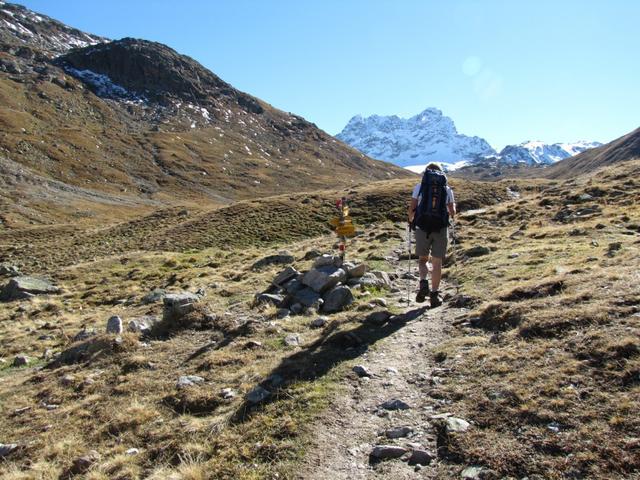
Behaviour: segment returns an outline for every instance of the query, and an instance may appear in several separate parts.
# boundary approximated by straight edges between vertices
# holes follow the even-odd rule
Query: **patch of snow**
[[[3,20],[3,21],[10,29],[15,31],[21,34],[26,35],[31,37],[34,36],[33,32],[32,32],[28,29],[19,23],[15,24],[12,23],[4,19]]]
[[[101,97],[107,98],[127,100],[141,102],[147,100],[130,92],[123,87],[111,81],[111,79],[106,75],[97,73],[90,70],[79,70],[68,66],[64,68],[69,74],[92,86],[96,94]]]
[[[459,169],[470,164],[472,162],[465,160],[449,164],[445,163],[442,164],[443,169],[447,172],[454,171]],[[418,165],[414,165],[406,166],[404,168],[413,172],[421,174],[425,171],[427,164],[422,164]]]

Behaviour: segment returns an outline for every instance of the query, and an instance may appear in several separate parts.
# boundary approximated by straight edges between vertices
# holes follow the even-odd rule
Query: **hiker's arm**
[[[455,203],[448,203],[447,206],[449,214],[449,217],[453,220],[454,220],[456,213],[456,208]]]
[[[418,200],[412,197],[408,207],[408,222],[410,223],[413,221],[418,202]]]

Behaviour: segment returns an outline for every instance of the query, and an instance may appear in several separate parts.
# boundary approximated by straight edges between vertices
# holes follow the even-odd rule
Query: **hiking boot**
[[[428,280],[425,279],[420,281],[419,291],[417,293],[416,298],[416,302],[421,303],[425,301],[426,297],[429,292],[429,285]]]
[[[431,308],[435,308],[441,305],[442,305],[442,301],[439,296],[439,292],[437,291],[433,291],[431,292],[430,293],[430,306]]]

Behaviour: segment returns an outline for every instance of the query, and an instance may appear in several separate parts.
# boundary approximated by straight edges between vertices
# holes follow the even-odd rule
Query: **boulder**
[[[288,266],[278,274],[276,276],[272,281],[273,285],[279,286],[283,285],[289,281],[293,279],[299,275],[299,273],[296,269],[291,266]]]
[[[302,311],[302,307],[311,307],[318,302],[321,298],[320,294],[310,288],[304,288],[296,292],[292,296],[292,304],[291,310],[295,313],[299,313]],[[297,303],[301,305],[300,311],[295,312],[294,308]]]
[[[385,436],[390,439],[394,439],[406,437],[412,433],[413,433],[413,428],[406,426],[398,427],[389,429],[385,431]]]
[[[270,397],[271,393],[267,390],[260,386],[257,386],[247,394],[246,398],[247,402],[253,404],[257,404],[262,402]]]
[[[17,450],[18,446],[17,444],[4,444],[0,443],[0,458],[2,458],[6,457],[12,453],[16,450]]]
[[[430,453],[425,450],[421,449],[413,449],[411,456],[408,461],[409,465],[420,465],[424,466],[429,465],[434,458],[434,456]]]
[[[346,273],[343,269],[332,266],[322,266],[318,268],[310,270],[305,274],[302,280],[302,283],[308,286],[318,293],[321,293],[346,280]]]
[[[313,320],[310,325],[313,328],[321,328],[325,326],[328,322],[328,318],[326,317],[321,316]]]
[[[141,303],[146,305],[147,304],[155,303],[163,300],[167,292],[163,289],[155,289],[146,295],[141,299]]]
[[[454,417],[448,417],[445,422],[446,429],[447,433],[464,433],[470,428],[470,424],[466,420]]]
[[[366,272],[363,276],[356,280],[354,279],[349,281],[349,283],[354,282],[355,284],[359,284],[363,287],[368,287],[381,288],[385,286],[384,280],[378,278],[375,274],[371,272]]]
[[[371,452],[371,457],[380,460],[393,459],[402,457],[408,450],[404,447],[393,445],[376,445]]]
[[[358,278],[363,276],[366,272],[366,264],[362,263],[347,269],[347,273],[349,278]]]
[[[123,331],[123,324],[122,319],[118,316],[113,316],[108,319],[106,327],[106,333],[120,335]]]
[[[373,375],[365,366],[361,365],[357,365],[352,368],[352,371],[358,375],[358,377],[372,377]]]
[[[298,291],[305,287],[304,286],[304,285],[300,279],[296,278],[287,282],[283,287],[286,291],[289,294],[293,294]]]
[[[295,334],[288,334],[284,339],[284,343],[289,346],[299,346],[301,342],[299,335]]]
[[[153,316],[144,316],[142,317],[135,318],[128,322],[127,329],[128,331],[134,333],[149,334],[153,326],[157,321],[157,318]]]
[[[258,270],[267,266],[272,265],[284,265],[293,263],[296,259],[287,251],[282,251],[277,254],[268,256],[261,259],[253,264],[251,268],[253,270]]]
[[[10,276],[12,277],[21,275],[19,270],[16,266],[4,264],[0,264],[0,275],[5,275]]]
[[[332,266],[339,267],[342,265],[342,261],[341,257],[328,254],[324,254],[314,259],[313,268],[315,269],[326,266]]]
[[[477,257],[487,255],[491,253],[491,252],[490,248],[483,246],[475,246],[465,250],[463,253],[464,256],[471,257]]]
[[[12,365],[15,367],[19,367],[28,365],[29,361],[29,357],[28,357],[24,355],[17,355],[14,359]]]
[[[345,286],[338,286],[330,291],[323,297],[324,303],[322,306],[322,311],[328,313],[334,313],[340,311],[345,307],[353,302],[354,300],[353,294],[349,288]]]
[[[390,288],[391,286],[391,281],[390,277],[388,273],[383,271],[372,271],[371,273],[382,282],[382,286],[385,288]]]
[[[199,302],[200,296],[187,292],[172,294],[166,294],[163,300],[164,305],[163,318],[164,321],[171,322],[181,318],[191,312],[195,309],[195,304]]]
[[[399,399],[391,399],[381,404],[380,407],[386,410],[406,410],[411,408],[407,403]]]
[[[260,293],[255,295],[255,305],[259,305],[267,303],[273,304],[277,307],[282,307],[284,300],[284,296],[276,294]]]
[[[60,288],[54,285],[48,280],[41,278],[26,276],[19,276],[10,279],[8,283],[4,287],[0,293],[0,300],[9,301],[27,299],[39,294],[57,294],[61,292]]]
[[[192,386],[203,383],[206,380],[202,377],[194,375],[188,375],[184,376],[180,376],[175,386],[180,389]]]
[[[371,313],[365,318],[365,322],[375,325],[382,325],[390,319],[391,315],[390,311],[383,310],[381,311],[376,311]]]

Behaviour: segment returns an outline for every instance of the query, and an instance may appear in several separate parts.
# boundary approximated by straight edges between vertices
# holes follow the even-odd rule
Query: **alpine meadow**
[[[640,479],[640,128],[636,125],[608,138],[585,127],[583,138],[513,138],[500,144],[489,132],[492,98],[516,88],[496,66],[484,70],[475,55],[463,61],[463,75],[476,90],[486,125],[462,115],[454,100],[450,104],[423,104],[428,93],[409,92],[411,84],[400,70],[380,97],[413,99],[391,111],[381,98],[369,94],[371,110],[358,113],[355,97],[350,117],[338,114],[329,128],[234,87],[206,66],[160,41],[135,38],[137,30],[118,40],[102,36],[111,30],[106,18],[100,35],[54,19],[55,13],[74,11],[100,23],[99,8],[93,2],[55,2],[43,13],[0,0],[0,478],[8,480],[466,479],[466,480]],[[268,27],[275,17],[258,18],[263,7],[304,15],[290,2],[214,2],[222,17],[235,7],[251,42],[271,41],[249,32]],[[408,7],[451,8],[466,13],[477,6],[408,0],[397,10],[385,1],[328,2],[325,9],[336,17],[358,7],[372,15],[383,7],[396,12]],[[355,76],[363,91],[376,76],[360,70],[367,61],[330,56],[337,80]],[[247,75],[267,91],[272,74],[287,78],[287,62],[326,61],[312,51]],[[304,96],[292,87],[289,97],[308,101],[308,111],[344,97]],[[140,2],[157,12],[193,8],[197,2]],[[405,37],[377,31],[394,47],[420,38],[407,23]],[[537,109],[521,107],[522,119],[494,113],[514,129]],[[612,95],[627,85],[611,66]],[[627,61],[633,63],[639,38],[629,38]],[[345,36],[345,18],[325,27]],[[389,52],[371,47],[372,66]],[[559,102],[548,122],[570,110]],[[189,26],[176,21],[175,29],[187,40]],[[611,123],[595,114],[585,124]],[[292,29],[289,40],[310,46]],[[239,43],[214,44],[231,52]],[[510,12],[517,6],[489,0]],[[576,91],[589,89],[576,78]],[[303,72],[291,81],[306,83]]]

